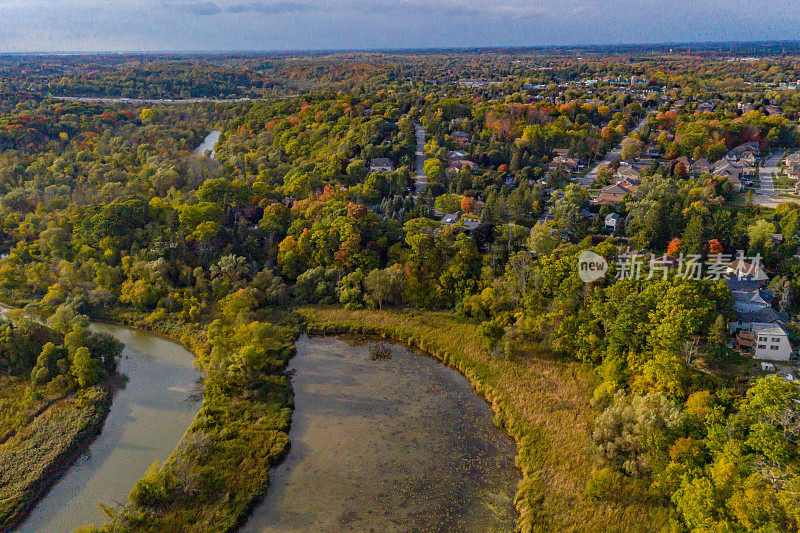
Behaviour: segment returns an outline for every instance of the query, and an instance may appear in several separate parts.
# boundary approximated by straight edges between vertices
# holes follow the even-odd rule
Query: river
[[[242,530],[248,533],[282,531],[513,531],[516,515],[512,502],[520,474],[514,465],[515,445],[504,432],[492,426],[493,412],[459,373],[427,356],[415,354],[401,346],[390,346],[393,355],[387,360],[371,360],[367,342],[355,345],[338,338],[303,338],[297,342],[297,354],[290,362],[294,373],[295,408],[290,432],[291,450],[283,463],[272,469],[268,493]]]
[[[200,374],[194,367],[193,354],[173,342],[133,329],[109,324],[92,324],[92,330],[112,335],[126,345],[117,370],[128,378],[122,389],[116,392],[102,431],[91,447],[92,455],[87,461],[74,464],[35,507],[18,532],[67,532],[88,523],[99,525],[108,519],[97,504],[115,505],[126,502],[128,493],[154,462],[167,460],[202,405],[199,400],[189,400],[190,394],[195,390]]]
[[[215,130],[207,135],[202,142],[192,153],[195,154],[200,155],[204,154],[207,150],[211,150],[211,158],[214,159],[216,154],[215,150],[215,146],[221,134],[221,131]]]

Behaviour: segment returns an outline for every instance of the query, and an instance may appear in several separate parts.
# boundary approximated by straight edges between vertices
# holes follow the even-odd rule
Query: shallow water
[[[192,153],[198,155],[203,155],[207,150],[211,150],[211,154],[210,156],[213,160],[215,157],[215,145],[219,139],[221,131],[214,130],[207,135],[202,142]]]
[[[295,407],[290,435],[291,449],[284,463],[272,469],[269,493],[242,530],[248,532],[299,531],[513,531],[516,516],[512,502],[520,472],[514,467],[515,446],[505,433],[492,425],[493,412],[460,374],[426,356],[414,354],[401,346],[391,346],[392,359],[376,361],[370,360],[368,344],[354,345],[337,338],[301,338],[297,344],[297,354],[289,363],[296,371],[293,380]]]
[[[201,401],[189,399],[201,374],[194,367],[191,353],[173,342],[139,331],[115,325],[93,324],[91,330],[111,334],[126,345],[117,370],[128,378],[122,389],[116,392],[102,432],[91,446],[91,457],[84,462],[77,461],[37,505],[18,532],[67,532],[88,523],[101,524],[108,519],[97,504],[114,506],[127,501],[127,495],[153,462],[167,459],[191,423],[201,405]]]

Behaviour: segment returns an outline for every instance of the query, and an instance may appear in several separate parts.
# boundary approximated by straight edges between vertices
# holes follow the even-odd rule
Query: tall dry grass
[[[516,462],[523,474],[514,503],[520,514],[518,522],[521,531],[653,531],[665,526],[669,511],[664,504],[636,494],[619,494],[614,498],[598,501],[585,494],[586,483],[597,463],[590,439],[591,421],[596,414],[590,407],[590,392],[596,383],[592,369],[575,362],[558,359],[547,351],[533,347],[523,347],[513,360],[491,356],[474,324],[455,318],[450,313],[361,310],[346,310],[339,308],[307,307],[297,310],[307,321],[309,334],[357,333],[372,334],[393,339],[418,347],[463,373],[476,391],[489,401],[495,413],[495,424],[505,428],[517,444],[518,454]]]

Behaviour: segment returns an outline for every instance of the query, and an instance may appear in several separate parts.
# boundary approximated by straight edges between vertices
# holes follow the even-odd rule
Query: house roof
[[[753,279],[741,278],[743,279],[733,278],[729,278],[725,280],[728,287],[731,291],[752,291],[757,289],[761,286],[760,282]]]
[[[621,219],[620,215],[616,213],[609,213],[605,218],[605,223],[609,223],[611,221],[615,222],[615,223]]]
[[[732,291],[732,294],[737,301],[737,302],[746,303],[762,304],[766,305],[772,302],[774,296],[771,291],[760,289],[756,289],[754,290],[738,290]]]
[[[742,323],[760,323],[764,324],[781,323],[785,321],[780,314],[770,307],[767,307],[752,311],[737,311],[737,316]]]
[[[621,194],[623,195],[628,194],[631,192],[629,189],[622,186],[620,182],[620,184],[610,185],[605,187],[601,189],[601,193],[610,194]]]
[[[616,174],[626,176],[632,176],[637,177],[641,174],[642,170],[638,165],[630,164],[625,164],[620,166],[616,173]]]
[[[763,281],[768,279],[768,277],[763,270],[758,264],[752,264],[742,260],[737,259],[728,264],[727,268],[740,277],[751,277],[758,281]]]
[[[800,151],[796,151],[786,157],[786,161],[789,162],[800,161]]]
[[[387,158],[374,158],[371,162],[371,166],[393,166],[393,163],[391,159]]]
[[[470,231],[476,229],[480,224],[480,220],[472,218],[463,218],[462,221],[463,228]]]
[[[783,336],[788,336],[788,334],[784,328],[779,325],[775,324],[770,324],[753,329],[758,334],[766,335]]]

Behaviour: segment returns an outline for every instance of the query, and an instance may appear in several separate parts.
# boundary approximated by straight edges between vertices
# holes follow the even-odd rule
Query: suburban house
[[[452,137],[455,142],[460,145],[468,145],[470,141],[470,136],[466,133],[462,131],[456,131],[452,133]]]
[[[622,163],[614,174],[614,178],[619,182],[624,180],[634,178],[632,179],[640,180],[642,172],[642,170],[639,165],[628,163]]]
[[[685,156],[681,156],[675,159],[676,163],[680,163],[687,172],[689,172],[691,168],[691,161]]]
[[[758,142],[748,142],[730,150],[722,160],[741,168],[742,174],[754,174],[755,170],[755,165],[760,157],[760,150]]]
[[[741,166],[728,160],[723,158],[716,163],[712,171],[716,175],[735,175],[736,177],[740,177],[744,171]]]
[[[702,158],[690,165],[690,171],[694,174],[698,174],[710,173],[713,171],[714,167],[707,158]]]
[[[742,179],[742,168],[732,164],[722,159],[714,168],[712,172],[716,176],[720,176],[726,178],[731,184],[735,192],[739,192],[743,190],[744,186]]]
[[[618,213],[613,212],[608,214],[605,218],[604,222],[605,228],[611,230],[612,232],[622,225],[621,217]]]
[[[760,147],[758,142],[753,141],[745,143],[734,148],[729,151],[728,156],[731,156],[740,158],[746,153],[750,153],[757,158],[760,156]]]
[[[796,178],[800,178],[800,151],[796,151],[789,155],[785,159],[785,163],[787,171],[790,177]]]
[[[636,185],[626,180],[615,184],[604,187],[594,200],[594,203],[600,205],[615,205],[621,203],[626,196],[633,193],[636,189]]]
[[[469,160],[465,159],[455,159],[450,161],[450,166],[447,168],[454,168],[459,171],[465,168],[469,168],[471,169],[476,168],[477,165],[473,162]]]
[[[715,107],[713,103],[708,102],[704,102],[700,104],[699,104],[696,109],[695,111],[701,113],[709,113],[713,112]]]
[[[593,221],[599,218],[601,216],[597,213],[595,213],[584,208],[581,208],[579,212],[582,217],[591,221]]]
[[[769,307],[774,299],[773,292],[758,288],[754,290],[731,290],[734,300],[734,310],[738,312],[744,312],[755,311]]]
[[[463,217],[461,221],[462,222],[462,226],[467,235],[471,235],[474,230],[480,226],[480,220],[476,218],[470,217]]]
[[[578,162],[571,158],[567,158],[559,155],[552,160],[549,165],[549,171],[555,171],[561,169],[571,174],[577,171],[579,166]]]
[[[792,355],[792,348],[788,334],[784,327],[786,322],[783,316],[772,308],[773,293],[762,288],[768,279],[759,267],[741,260],[736,260],[726,267],[731,276],[725,280],[734,298],[734,309],[736,316],[730,325],[731,333],[736,334],[734,345],[737,349],[758,359],[788,361]]]
[[[757,359],[763,359],[779,361],[788,361],[792,354],[792,350],[787,331],[781,326],[776,324],[762,327],[752,330],[755,337],[755,342],[754,357]]]
[[[727,179],[731,185],[734,192],[740,192],[744,189],[744,185],[740,178],[733,176],[728,176]]]
[[[386,158],[375,158],[371,160],[370,168],[370,172],[390,172],[394,170],[394,164],[390,159]]]
[[[460,217],[460,213],[455,213],[453,214],[445,214],[442,218],[440,222],[444,225],[453,225],[458,221]]]
[[[731,277],[742,279],[751,279],[764,285],[768,282],[768,277],[758,263],[752,264],[740,259],[737,259],[728,264],[726,268],[726,273]]]
[[[745,152],[740,159],[740,162],[744,164],[747,167],[751,167],[755,166],[757,160],[755,155],[751,152]]]

